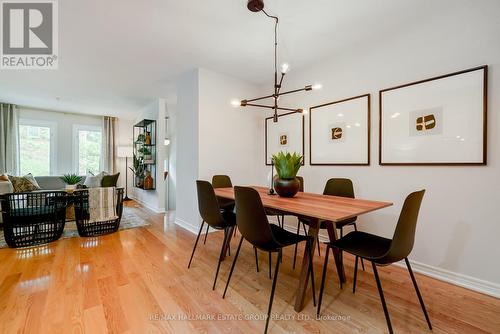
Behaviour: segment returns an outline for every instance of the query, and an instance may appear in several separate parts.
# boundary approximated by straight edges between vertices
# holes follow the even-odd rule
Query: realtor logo
[[[28,2],[14,1],[8,1],[6,0],[1,2],[1,16],[2,20],[1,29],[1,69],[57,69],[58,62],[57,51],[58,53],[57,19],[57,2],[48,0],[42,1],[36,0]]]

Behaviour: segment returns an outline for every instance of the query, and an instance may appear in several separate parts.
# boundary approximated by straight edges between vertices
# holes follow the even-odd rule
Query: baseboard
[[[500,298],[500,284],[495,283],[483,280],[437,267],[429,265],[416,261],[410,260],[413,270],[418,273],[455,285],[463,287],[467,289],[485,294],[493,297]],[[285,223],[284,228],[292,233],[296,233],[297,227]],[[324,235],[320,235],[319,238],[321,242],[328,242],[328,236]],[[406,267],[405,262],[394,263],[398,266]],[[272,222],[277,223],[276,217],[268,219]],[[299,230],[303,233],[302,229]]]
[[[179,218],[176,218],[174,221],[175,224],[179,226],[192,233],[197,235],[199,231],[199,225],[196,225],[196,226],[186,221]]]
[[[166,213],[165,208],[160,208],[154,207],[147,203],[139,199],[132,195],[129,195],[129,198],[139,203],[150,210],[156,213]]]

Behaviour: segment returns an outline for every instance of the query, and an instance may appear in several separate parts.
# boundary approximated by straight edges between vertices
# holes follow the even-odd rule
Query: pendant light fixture
[[[277,29],[279,18],[276,16],[269,15],[264,9],[264,4],[263,0],[248,0],[247,6],[250,11],[255,12],[263,12],[266,16],[275,20],[274,35],[274,93],[262,97],[240,100],[234,100],[230,103],[235,107],[244,107],[249,106],[270,109],[274,109],[273,121],[278,123],[278,110],[289,111],[301,113],[307,113],[307,108],[294,108],[282,107],[278,105],[279,99],[280,96],[304,91],[309,91],[322,88],[320,84],[308,85],[302,88],[283,92],[281,92],[281,89],[284,77],[289,71],[290,67],[288,63],[283,63],[280,67],[280,77],[278,80],[277,60],[278,62],[277,47],[278,46],[277,39]],[[273,105],[267,105],[258,103],[258,101],[265,100],[268,99],[273,99]]]

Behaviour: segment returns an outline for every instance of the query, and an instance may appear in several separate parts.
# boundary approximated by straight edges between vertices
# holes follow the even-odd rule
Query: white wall
[[[371,153],[372,163],[370,167],[334,167],[306,166],[299,172],[305,179],[305,190],[312,192],[321,192],[327,179],[333,177],[347,177],[353,179],[357,197],[390,201],[396,204],[390,208],[362,216],[359,220],[361,229],[388,237],[392,236],[403,200],[409,192],[423,188],[427,190],[421,210],[414,249],[410,257],[421,271],[482,291],[500,296],[500,267],[497,260],[500,256],[500,220],[497,209],[500,198],[500,147],[498,135],[500,128],[498,109],[500,102],[500,22],[498,18],[500,3],[471,2],[466,5],[451,7],[446,16],[430,17],[415,29],[384,36],[304,70],[290,72],[286,88],[294,88],[318,81],[324,85],[323,91],[300,94],[282,99],[283,104],[311,106],[367,93],[372,93],[371,115],[372,119]],[[477,66],[489,64],[488,131],[488,167],[382,167],[378,165],[378,90],[410,82]],[[308,121],[306,117],[306,161],[309,161]],[[264,157],[259,156],[263,165]]]

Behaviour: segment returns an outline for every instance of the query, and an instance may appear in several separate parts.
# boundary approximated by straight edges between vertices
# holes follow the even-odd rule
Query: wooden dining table
[[[321,226],[326,228],[330,240],[335,240],[338,238],[337,234],[336,223],[354,217],[387,207],[394,203],[387,202],[349,198],[302,192],[297,193],[296,197],[288,198],[268,194],[269,189],[261,186],[250,186],[258,191],[264,207],[278,210],[286,214],[307,218],[309,223],[308,235],[313,237],[312,249],[315,249],[317,237]],[[295,301],[294,310],[299,312],[303,309],[305,302],[309,276],[309,252],[305,249],[302,264],[300,278]],[[340,280],[345,281],[345,275],[342,260],[342,254],[333,247],[335,261]],[[235,199],[233,187],[227,188],[215,188],[215,194],[220,197],[231,199]],[[233,234],[229,232],[229,237]],[[230,240],[228,237],[228,245]]]

